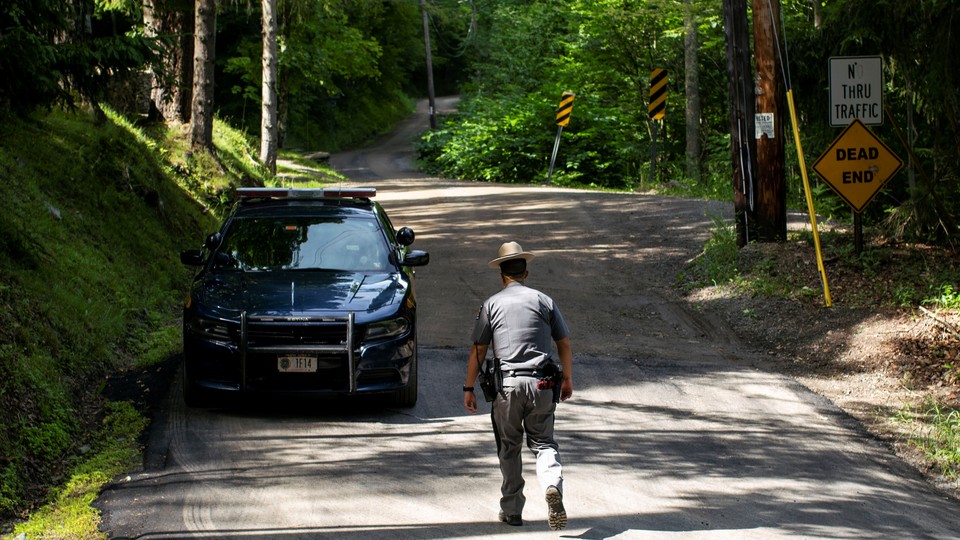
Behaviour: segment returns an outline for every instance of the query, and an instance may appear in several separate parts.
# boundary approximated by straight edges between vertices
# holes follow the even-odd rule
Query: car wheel
[[[394,401],[397,406],[404,407],[411,407],[415,406],[418,398],[418,364],[416,355],[414,355],[411,366],[410,373],[406,387],[399,391],[394,396]]]

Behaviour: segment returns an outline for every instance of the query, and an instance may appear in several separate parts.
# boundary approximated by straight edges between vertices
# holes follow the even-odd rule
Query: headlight
[[[191,332],[201,337],[217,341],[222,341],[227,342],[232,341],[233,332],[231,332],[231,324],[225,321],[198,317],[194,317],[188,321],[188,327]]]
[[[367,326],[365,340],[378,340],[393,337],[404,334],[408,330],[409,322],[405,317],[398,317],[396,318],[372,323]]]

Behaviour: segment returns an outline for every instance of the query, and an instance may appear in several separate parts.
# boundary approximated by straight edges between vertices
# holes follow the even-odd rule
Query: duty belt
[[[541,372],[536,369],[517,369],[513,370],[503,370],[502,372],[504,378],[515,377],[532,377],[536,378],[540,376]]]

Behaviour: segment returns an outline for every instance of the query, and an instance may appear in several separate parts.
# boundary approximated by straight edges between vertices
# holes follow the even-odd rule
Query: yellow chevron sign
[[[663,120],[665,117],[666,101],[666,88],[668,80],[666,69],[660,68],[655,68],[651,73],[650,102],[648,106],[648,113],[651,119],[656,120]]]
[[[560,104],[557,111],[556,118],[556,122],[558,126],[564,127],[568,125],[572,111],[575,94],[571,92],[563,92]]]

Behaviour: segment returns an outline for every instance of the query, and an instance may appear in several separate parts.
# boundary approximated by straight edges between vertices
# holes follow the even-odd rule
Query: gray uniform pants
[[[545,492],[548,487],[555,486],[562,492],[562,470],[558,445],[554,439],[554,416],[556,405],[553,401],[553,389],[537,389],[538,379],[531,377],[512,377],[504,379],[503,394],[497,396],[493,403],[491,416],[496,438],[499,462],[503,480],[501,488],[501,508],[507,515],[521,515],[524,503],[521,450],[525,433],[528,446],[537,457],[537,474],[541,490]]]

